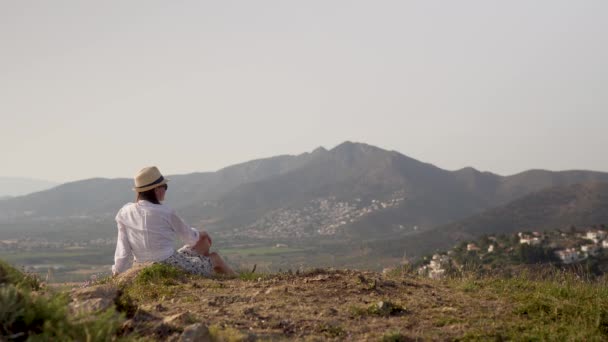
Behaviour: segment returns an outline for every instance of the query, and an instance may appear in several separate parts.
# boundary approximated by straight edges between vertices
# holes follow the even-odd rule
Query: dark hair
[[[156,204],[160,204],[156,195],[155,188],[142,192],[137,193],[137,200],[145,200],[152,203]]]

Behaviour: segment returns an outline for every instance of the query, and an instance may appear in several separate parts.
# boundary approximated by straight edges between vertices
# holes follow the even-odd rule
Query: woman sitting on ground
[[[155,166],[143,168],[135,177],[134,181],[137,198],[135,203],[129,203],[123,206],[116,215],[118,234],[115,256],[115,262],[112,268],[112,274],[116,275],[125,271],[131,267],[133,260],[140,263],[147,262],[158,262],[179,267],[190,273],[208,276],[216,273],[234,275],[234,271],[227,265],[217,253],[208,251],[213,241],[206,231],[199,231],[189,226],[178,216],[174,210],[161,203],[165,198],[165,194],[168,188],[168,179],[164,178]],[[180,239],[186,245],[177,251],[174,249],[176,238]]]

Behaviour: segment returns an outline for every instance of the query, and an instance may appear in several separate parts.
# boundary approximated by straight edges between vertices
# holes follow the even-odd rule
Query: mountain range
[[[455,240],[493,230],[510,231],[521,228],[523,222],[508,219],[526,213],[525,226],[540,227],[563,224],[584,224],[604,219],[603,214],[594,216],[607,193],[608,173],[589,171],[559,171],[532,170],[509,176],[502,176],[488,172],[482,172],[470,167],[451,172],[395,152],[361,143],[345,142],[329,150],[321,147],[311,152],[298,155],[284,155],[237,164],[214,172],[170,175],[167,203],[174,208],[192,225],[202,225],[226,236],[242,236],[264,239],[281,239],[330,237],[415,242],[418,238]],[[0,224],[36,223],[39,229],[51,229],[43,226],[52,222],[56,226],[77,226],[86,227],[88,222],[97,222],[95,226],[113,236],[115,230],[112,220],[117,210],[125,203],[134,200],[131,179],[108,179],[98,178],[63,184],[48,190],[0,201]],[[582,203],[589,195],[598,200]]]
[[[60,183],[44,180],[35,179],[16,177],[0,177],[0,200],[16,196],[19,196],[48,189],[58,185]]]

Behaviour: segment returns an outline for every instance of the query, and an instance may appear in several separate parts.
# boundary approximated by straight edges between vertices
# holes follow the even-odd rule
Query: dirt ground
[[[447,283],[397,274],[388,275],[350,270],[316,270],[298,274],[280,274],[244,280],[238,279],[196,279],[173,286],[171,293],[155,300],[137,303],[138,309],[134,317],[126,323],[127,330],[158,339],[176,340],[184,327],[195,322],[224,329],[226,334],[225,340],[333,340],[366,341],[452,340],[461,338],[471,331],[477,331],[492,327],[505,310],[509,310],[509,304],[489,293],[472,295],[465,289],[450,287]],[[159,326],[150,324],[162,320],[166,323]]]

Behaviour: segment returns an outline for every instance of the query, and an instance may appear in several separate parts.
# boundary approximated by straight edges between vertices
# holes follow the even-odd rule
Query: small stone
[[[126,320],[121,326],[121,330],[124,332],[130,332],[134,330],[135,326],[133,319],[128,319],[130,320]]]
[[[165,317],[163,320],[164,323],[181,326],[186,325],[192,322],[193,318],[191,314],[187,312],[183,312],[171,316]]]

